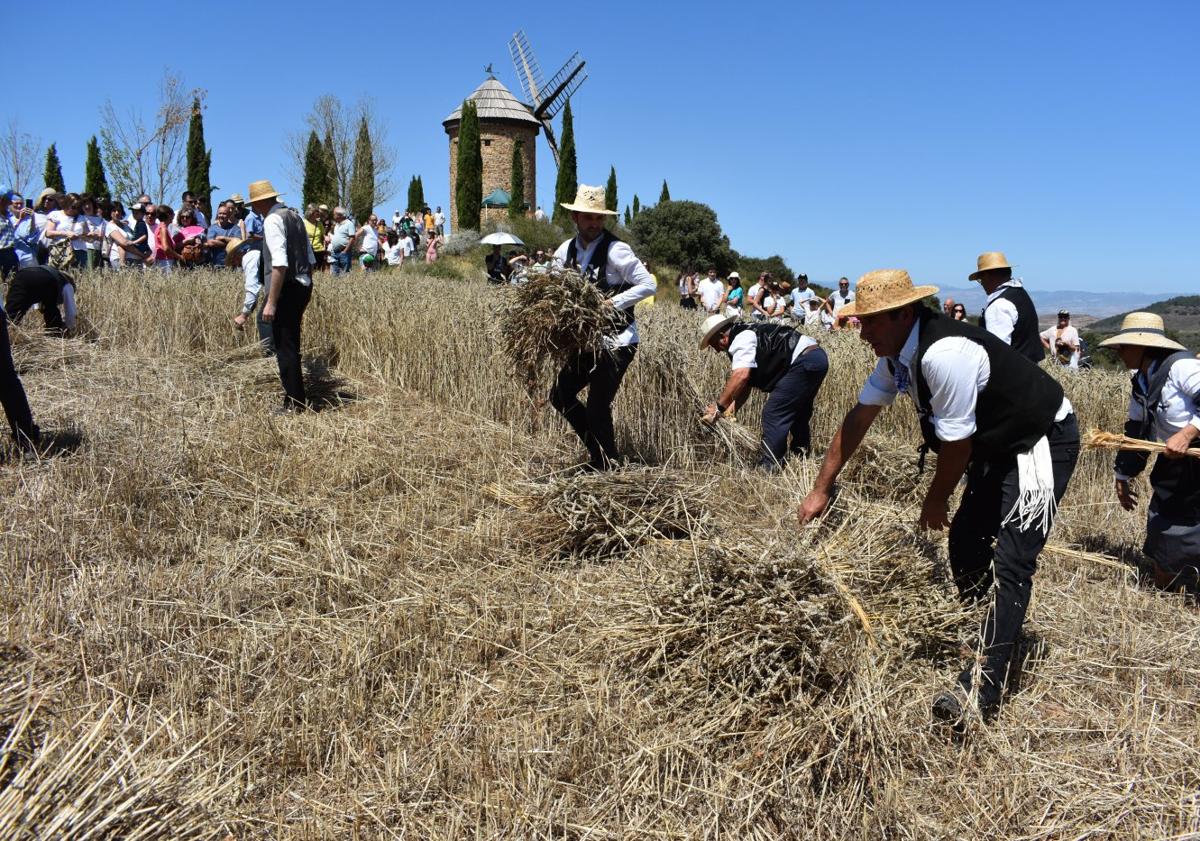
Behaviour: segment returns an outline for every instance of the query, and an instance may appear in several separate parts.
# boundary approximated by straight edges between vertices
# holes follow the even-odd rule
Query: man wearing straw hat
[[[707,424],[715,423],[720,415],[731,415],[743,404],[753,387],[769,394],[762,411],[762,451],[760,466],[770,472],[781,469],[789,452],[795,455],[806,455],[811,445],[809,424],[816,395],[828,371],[828,357],[814,340],[787,326],[761,323],[738,323],[738,316],[711,315],[700,328],[700,349],[708,348],[728,354],[731,360],[731,373],[715,403],[707,407],[703,419]]]
[[[578,233],[559,247],[553,258],[557,264],[575,269],[604,292],[611,306],[624,314],[623,329],[605,339],[606,349],[599,353],[580,353],[566,363],[559,373],[550,395],[551,404],[567,421],[589,451],[588,467],[597,470],[611,469],[619,463],[612,418],[612,405],[623,377],[636,352],[639,338],[633,309],[638,302],[655,294],[657,282],[630,248],[605,227],[606,217],[616,217],[616,212],[605,208],[605,188],[580,185],[574,202],[561,205],[570,212]],[[579,401],[578,394],[585,387],[589,388],[586,406]]]
[[[979,282],[988,296],[980,321],[981,326],[1011,346],[1031,361],[1039,364],[1045,357],[1045,350],[1041,341],[1036,308],[1020,280],[1012,278],[1012,269],[1003,252],[986,252],[977,258],[977,270],[969,275],[969,279]]]
[[[1161,316],[1147,312],[1134,312],[1124,317],[1119,334],[1101,342],[1101,346],[1113,347],[1132,374],[1132,391],[1125,434],[1132,438],[1163,442],[1165,446],[1149,476],[1153,493],[1148,507],[1146,536],[1143,551],[1152,560],[1156,583],[1165,589],[1182,583],[1194,587],[1200,582],[1200,459],[1184,456],[1200,434],[1200,360],[1182,345],[1166,336]],[[1136,499],[1128,483],[1145,469],[1149,452],[1124,450],[1117,454],[1114,467],[1117,499],[1126,511],[1133,511]]]
[[[864,275],[857,285],[857,300],[841,311],[860,319],[862,339],[872,345],[879,361],[829,446],[813,488],[798,509],[803,524],[821,515],[829,505],[836,477],[882,409],[902,393],[908,394],[917,409],[925,447],[938,453],[936,471],[922,505],[919,524],[936,531],[949,526],[949,557],[961,599],[972,604],[993,593],[980,633],[980,668],[977,678],[970,666],[962,671],[956,690],[937,695],[932,712],[941,720],[960,725],[973,689],[980,713],[989,718],[998,710],[1030,596],[1037,560],[1078,456],[1079,438],[1074,412],[1060,385],[1042,369],[990,333],[967,323],[949,319],[920,302],[938,291],[934,286],[914,286],[906,270],[879,270]],[[951,523],[947,502],[965,471],[967,480],[960,506]]]
[[[307,407],[301,363],[301,328],[303,316],[312,294],[312,274],[315,258],[302,216],[279,201],[279,194],[267,179],[251,183],[249,190],[249,203],[253,211],[263,218],[262,275],[267,287],[267,298],[262,309],[262,320],[271,325],[274,347],[284,393],[284,402],[277,412],[301,412]]]

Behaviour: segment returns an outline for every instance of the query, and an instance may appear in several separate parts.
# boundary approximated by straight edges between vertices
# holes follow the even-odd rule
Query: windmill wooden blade
[[[541,103],[540,95],[544,85],[541,69],[525,34],[523,30],[518,30],[513,36],[509,43],[510,53],[517,76],[520,81],[525,98],[536,107]]]
[[[587,75],[581,75],[586,63],[576,52],[541,90],[535,104],[534,116],[539,119],[550,120],[556,116],[568,100],[586,79]]]

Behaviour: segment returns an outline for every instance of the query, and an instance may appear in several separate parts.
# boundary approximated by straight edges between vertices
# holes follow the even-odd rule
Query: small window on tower
[[[489,139],[486,139],[482,140],[482,145],[486,147],[490,147],[492,143],[493,142]]]

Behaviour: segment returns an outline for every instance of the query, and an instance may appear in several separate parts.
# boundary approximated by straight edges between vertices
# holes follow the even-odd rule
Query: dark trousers
[[[285,393],[284,408],[303,409],[306,405],[301,358],[301,327],[304,312],[310,300],[312,292],[311,286],[305,286],[298,283],[287,283],[281,291],[271,329],[281,382]]]
[[[256,323],[258,333],[265,355],[270,356],[275,355],[275,351],[274,336],[272,327],[272,323],[264,321],[262,317],[262,307],[260,306],[256,311]]]
[[[10,274],[16,272],[19,267],[19,261],[14,248],[0,248],[0,279],[7,279]]]
[[[36,304],[40,304],[41,310],[47,331],[60,334],[65,333],[65,324],[59,309],[59,287],[56,279],[47,270],[32,267],[18,271],[13,277],[5,302],[5,308],[14,323],[20,323],[26,313]]]
[[[818,347],[811,347],[795,360],[768,396],[762,415],[762,457],[759,466],[774,471],[781,468],[789,451],[795,455],[807,452],[811,446],[810,423],[815,397],[828,371],[828,359],[824,350]]]
[[[981,709],[992,710],[999,704],[1013,654],[1027,611],[1038,556],[1048,537],[1037,527],[1022,529],[1016,520],[1000,525],[1017,502],[1020,494],[1016,456],[993,460],[975,459],[968,468],[966,489],[949,531],[949,558],[961,599],[969,603],[979,603],[992,591],[992,600],[979,631],[982,661],[979,697]],[[1055,500],[1060,501],[1075,468],[1079,453],[1079,431],[1074,413],[1054,424],[1047,435],[1053,467]],[[973,670],[969,666],[959,677],[964,690],[970,688]]]
[[[574,357],[560,372],[550,394],[550,402],[567,421],[588,450],[590,465],[598,469],[608,469],[618,458],[612,416],[612,405],[621,382],[637,350],[636,344],[607,351],[580,354]],[[578,394],[586,386],[588,390],[586,406],[578,400]]]
[[[8,333],[7,317],[4,310],[0,308],[0,400],[14,438],[20,443],[25,439],[36,443],[38,436],[38,430],[34,424],[28,400],[14,365]]]

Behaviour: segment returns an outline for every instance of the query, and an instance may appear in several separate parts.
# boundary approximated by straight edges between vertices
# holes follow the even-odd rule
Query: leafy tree
[[[455,230],[479,230],[483,195],[482,172],[483,168],[479,120],[475,103],[471,101],[464,101],[461,113],[457,152],[455,195],[456,213]]]
[[[511,220],[524,216],[525,206],[525,180],[523,156],[523,141],[518,139],[514,144],[511,168],[510,200],[508,208],[508,215]]]
[[[627,204],[624,211],[624,223],[625,227],[629,227],[632,221],[632,217],[630,208]]]
[[[47,150],[44,168],[43,181],[46,187],[52,188],[59,192],[65,192],[65,186],[63,178],[61,164],[56,150],[56,146],[53,142]]]
[[[635,193],[633,200],[632,216],[635,220],[641,211],[641,205],[639,197]]]
[[[97,137],[93,135],[88,142],[85,170],[85,182],[84,191],[96,198],[111,198],[101,158],[99,145]]]
[[[610,174],[606,186],[606,209],[616,212],[618,208],[617,177],[615,171],[615,166],[610,167]]]
[[[733,269],[736,264],[736,257],[727,238],[723,233],[715,212],[705,204],[687,200],[667,202],[644,210],[632,217],[631,231],[640,256],[648,257],[656,263],[674,266],[710,266],[723,274]]]
[[[206,148],[204,135],[201,100],[199,96],[195,96],[192,103],[186,152],[187,168],[187,189],[194,193],[206,215],[211,216],[210,198],[212,191],[210,179],[211,150]]]
[[[325,151],[315,131],[310,131],[305,158],[305,166],[302,187],[302,201],[304,205],[328,203],[329,197],[334,192],[331,175],[328,169]]]
[[[563,111],[563,122],[559,161],[559,167],[555,191],[555,205],[553,213],[553,222],[567,231],[572,227],[572,221],[569,211],[562,207],[562,203],[572,203],[575,199],[578,187],[577,172],[577,160],[574,136],[572,111],[569,98]]]
[[[781,281],[792,282],[795,276],[793,271],[780,255],[772,255],[766,258],[758,258],[741,255],[735,253],[737,270],[748,281],[755,279],[763,272],[770,272],[773,277]]]
[[[375,189],[374,158],[368,121],[365,114],[361,119],[353,157],[353,170],[350,182],[350,198],[351,212],[357,222],[364,222],[373,211],[375,203]]]
[[[662,190],[660,194],[659,204],[671,201],[671,197],[666,179],[664,178]]]

